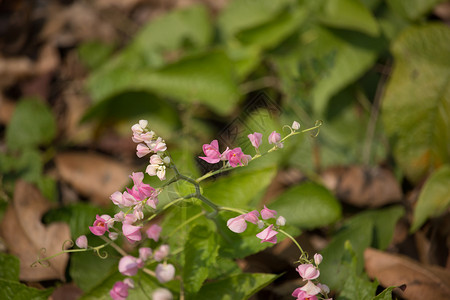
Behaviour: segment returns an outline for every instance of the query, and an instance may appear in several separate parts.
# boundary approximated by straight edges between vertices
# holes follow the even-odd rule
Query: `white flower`
[[[291,127],[292,127],[292,129],[296,130],[300,129],[300,124],[296,121],[294,121]]]

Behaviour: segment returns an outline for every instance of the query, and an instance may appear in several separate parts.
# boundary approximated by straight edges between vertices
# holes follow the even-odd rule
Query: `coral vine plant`
[[[247,226],[257,226],[260,230],[254,238],[259,239],[261,243],[277,244],[279,233],[288,237],[299,248],[299,257],[296,270],[305,283],[291,293],[296,300],[307,300],[328,299],[329,288],[318,280],[320,275],[319,266],[323,258],[319,253],[311,259],[294,238],[282,228],[290,221],[265,205],[261,210],[245,211],[241,209],[217,205],[203,194],[199,183],[215,175],[234,168],[243,167],[271,152],[281,149],[289,138],[298,134],[314,131],[318,134],[321,122],[317,121],[314,127],[300,131],[300,124],[295,120],[291,126],[285,125],[289,132],[285,137],[274,130],[267,138],[267,142],[274,147],[261,154],[260,147],[263,142],[263,134],[256,132],[247,136],[255,151],[253,156],[244,153],[240,147],[220,151],[218,141],[214,140],[209,144],[203,144],[204,156],[198,157],[210,164],[222,163],[222,168],[207,173],[196,179],[190,177],[179,172],[169,153],[165,141],[150,129],[145,119],[132,126],[132,140],[137,143],[136,154],[139,158],[149,156],[149,163],[145,171],[150,176],[155,176],[164,183],[158,189],[144,182],[144,172],[133,172],[130,176],[134,185],[122,192],[118,191],[112,194],[110,198],[112,202],[120,211],[113,216],[105,214],[97,215],[89,229],[93,235],[98,236],[106,242],[99,246],[90,246],[87,237],[83,235],[77,238],[75,244],[80,249],[70,249],[46,258],[41,258],[37,262],[42,263],[62,253],[86,251],[93,251],[101,257],[105,257],[100,250],[107,246],[113,246],[122,256],[118,264],[118,270],[125,278],[114,283],[109,292],[112,299],[117,300],[126,299],[129,295],[129,290],[139,288],[140,284],[134,282],[141,271],[153,277],[161,286],[153,291],[150,299],[158,300],[179,298],[185,299],[182,274],[183,266],[173,262],[171,258],[183,252],[183,248],[172,250],[167,242],[167,237],[162,236],[163,228],[158,224],[154,223],[154,219],[175,204],[195,198],[201,201],[203,212],[183,222],[180,226],[185,226],[201,216],[214,220],[220,211],[227,211],[238,214],[226,222],[228,229],[233,232],[239,234],[247,230]],[[160,208],[158,196],[178,180],[189,183],[195,187],[195,192],[173,200]],[[127,253],[124,249],[133,249],[133,247],[119,247],[118,238],[123,237],[125,243],[136,245],[133,254]],[[180,281],[180,289],[175,291],[165,284],[176,280]],[[153,240],[153,248],[141,245],[145,239]],[[166,172],[169,168],[174,171],[174,176],[166,180]],[[196,284],[201,287],[202,282]]]

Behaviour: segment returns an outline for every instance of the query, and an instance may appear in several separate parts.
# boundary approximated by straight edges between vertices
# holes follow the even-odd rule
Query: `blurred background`
[[[376,277],[381,287],[408,284],[405,291],[396,290],[398,299],[443,299],[450,294],[449,224],[450,178],[450,2],[439,0],[132,0],[2,0],[0,4],[0,207],[1,231],[0,248],[4,264],[12,255],[18,258],[11,263],[17,270],[11,278],[0,270],[0,286],[13,286],[17,291],[54,299],[101,298],[92,294],[116,266],[117,260],[111,258],[99,265],[90,257],[80,256],[62,257],[45,271],[28,268],[43,246],[50,253],[58,252],[64,240],[84,234],[97,213],[110,209],[109,195],[130,183],[128,174],[145,169],[146,160],[136,158],[130,127],[140,119],[147,119],[151,128],[164,138],[175,163],[187,174],[196,178],[210,169],[197,158],[203,144],[218,138],[221,148],[241,146],[246,154],[254,154],[246,135],[262,131],[265,140],[273,130],[287,134],[283,126],[298,121],[304,129],[314,126],[317,120],[324,122],[319,131],[290,139],[283,150],[248,168],[263,178],[251,203],[257,206],[285,199],[298,199],[298,208],[286,219],[298,228],[299,240],[308,252],[321,251],[325,256],[321,279],[345,299],[358,299],[345,294],[345,274],[338,268],[346,260],[345,241],[350,241],[357,263],[350,271],[367,282]],[[300,282],[293,263],[299,256],[288,242],[238,260],[238,267],[247,272],[286,273],[251,299],[292,299],[290,293]],[[302,212],[317,216],[311,219],[301,217]]]

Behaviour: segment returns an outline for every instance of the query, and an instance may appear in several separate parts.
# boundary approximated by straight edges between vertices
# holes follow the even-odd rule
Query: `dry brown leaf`
[[[6,98],[2,95],[0,93],[0,124],[8,124],[10,121],[14,112],[16,104],[12,101]]]
[[[69,152],[69,153],[58,154],[55,159],[57,169],[63,180],[67,182],[75,188],[80,193],[86,196],[91,197],[94,202],[100,205],[109,205],[111,201],[109,198],[111,194],[122,189],[130,180],[129,176],[132,172],[132,168],[115,160],[102,155],[90,153]]]
[[[350,166],[346,167],[334,167],[327,170],[322,173],[322,178],[324,185],[335,193],[338,198],[345,202],[358,207],[380,207],[387,204],[398,202],[402,197],[401,189],[396,179],[391,171],[379,167],[369,168],[361,166]]]
[[[405,256],[392,254],[369,248],[364,252],[365,266],[368,275],[372,278],[377,278],[382,286],[398,286],[406,284],[406,289],[400,296],[410,300],[435,299],[447,299],[450,294],[450,271],[437,266],[429,266],[421,264]]]
[[[60,255],[50,260],[49,267],[39,266],[35,267],[31,267],[32,263],[36,261],[42,248],[46,249],[45,255],[47,256],[55,254],[61,251],[63,243],[71,238],[69,226],[67,224],[58,222],[53,223],[48,226],[44,226],[41,222],[42,215],[50,208],[50,204],[40,193],[34,186],[23,181],[17,181],[15,188],[13,203],[8,208],[2,221],[1,232],[9,251],[20,258],[20,280],[29,281],[37,281],[55,279],[64,280],[65,271],[68,260],[68,254]]]

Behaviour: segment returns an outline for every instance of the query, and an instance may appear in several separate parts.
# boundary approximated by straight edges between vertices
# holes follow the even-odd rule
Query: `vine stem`
[[[301,255],[302,257],[306,255],[302,248],[299,244],[295,239],[294,237],[293,237],[285,231],[281,229],[279,229],[277,230],[286,236],[293,241],[296,246],[297,246],[301,253]]]
[[[323,121],[319,120],[315,121],[315,126],[300,131],[296,131],[289,127],[291,131],[287,136],[280,140],[280,143],[283,142],[290,137],[299,134],[304,133],[318,129],[318,132],[311,136],[316,137],[319,133],[319,128],[323,125]],[[239,165],[235,167],[227,166],[225,164],[225,166],[215,171],[211,171],[196,179],[195,182],[198,183],[210,177],[223,172],[243,166]],[[252,161],[278,149],[278,148],[279,147],[275,146],[274,147],[268,150],[267,152],[260,154],[258,150],[257,154],[252,158]]]

